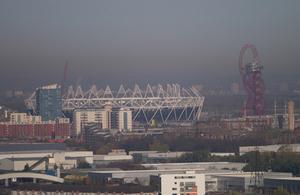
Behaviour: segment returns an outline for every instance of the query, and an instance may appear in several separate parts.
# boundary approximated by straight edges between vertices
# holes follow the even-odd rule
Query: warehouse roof
[[[105,186],[100,186],[80,185],[48,185],[28,184],[24,184],[26,185],[21,185],[13,189],[16,190],[20,189],[18,190],[24,191],[25,189],[28,191],[33,191],[31,190],[37,191],[41,190],[47,192],[54,192],[59,191],[70,192],[75,191],[73,192],[80,191],[78,192],[97,193],[98,191],[101,193],[106,193],[104,192],[113,193],[113,192],[120,193],[122,192],[126,194],[145,192],[143,193],[148,193],[156,191],[157,189],[151,186],[115,186],[111,187]]]

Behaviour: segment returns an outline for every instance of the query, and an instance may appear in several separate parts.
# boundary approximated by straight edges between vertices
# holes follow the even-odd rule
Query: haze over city
[[[141,84],[145,83],[158,84],[160,80],[166,83],[179,82],[177,83],[202,84],[201,77],[237,78],[238,80],[229,82],[241,82],[237,61],[242,46],[251,42],[257,48],[261,63],[264,67],[263,75],[280,75],[299,76],[300,69],[299,62],[300,29],[299,18],[300,1],[153,1],[30,1],[0,1],[1,46],[0,50],[1,64],[0,76],[4,81],[1,85],[9,85],[5,81],[10,81],[16,78],[28,81],[32,79],[46,84],[57,83],[61,84],[65,62],[69,61],[66,85],[78,85],[83,80],[89,80],[93,78],[87,85],[109,85],[113,82],[120,84],[125,82]],[[244,57],[244,63],[252,60],[251,50],[247,50]]]
[[[300,68],[299,64],[300,0],[253,0],[249,1],[231,0],[125,0],[0,0],[0,141],[0,195],[55,195],[125,195],[165,195],[254,194],[291,195],[300,194]]]

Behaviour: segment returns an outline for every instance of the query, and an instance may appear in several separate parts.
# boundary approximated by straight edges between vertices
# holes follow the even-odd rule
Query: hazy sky
[[[39,75],[45,77],[62,76],[66,60],[69,60],[67,76],[71,77],[108,76],[131,76],[135,75],[148,76],[170,76],[239,75],[238,64],[238,57],[241,49],[245,44],[252,43],[257,49],[261,62],[264,67],[263,74],[300,74],[300,0],[253,0],[249,1],[239,0],[199,0],[191,1],[135,0],[105,1],[97,0],[93,1],[75,0],[0,0],[0,49],[1,77],[31,77]],[[252,60],[251,49],[247,49],[244,62]]]

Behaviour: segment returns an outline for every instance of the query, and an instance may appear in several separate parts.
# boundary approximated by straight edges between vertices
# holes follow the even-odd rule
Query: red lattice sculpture
[[[238,60],[239,69],[243,82],[243,84],[244,88],[248,95],[248,99],[246,103],[240,112],[240,116],[242,116],[246,113],[247,116],[252,115],[261,115],[263,114],[266,107],[266,103],[263,97],[265,90],[265,84],[262,78],[261,77],[261,71],[264,67],[260,64],[260,60],[258,54],[258,53],[254,45],[248,44],[246,44],[242,49],[239,56],[239,62]],[[251,48],[253,55],[253,62],[247,63],[244,68],[243,66],[243,57],[245,52],[247,48]]]

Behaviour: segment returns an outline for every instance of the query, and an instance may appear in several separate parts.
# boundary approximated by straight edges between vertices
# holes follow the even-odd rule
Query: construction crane
[[[64,71],[63,80],[62,85],[61,96],[63,96],[64,92],[64,87],[66,75],[68,62],[67,60],[66,63]]]

